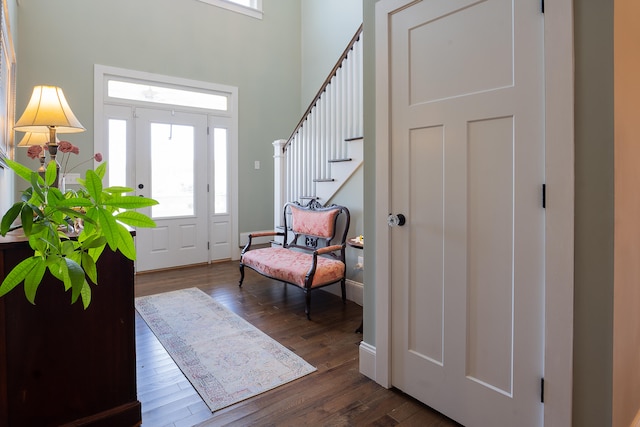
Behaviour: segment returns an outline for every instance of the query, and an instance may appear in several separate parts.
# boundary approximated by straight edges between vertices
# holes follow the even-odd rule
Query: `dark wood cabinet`
[[[85,311],[80,302],[70,305],[71,293],[64,291],[64,286],[47,273],[38,290],[34,306],[27,301],[21,285],[0,299],[0,426],[56,426],[60,425],[83,426],[132,426],[141,424],[141,405],[137,399],[136,380],[134,291],[134,262],[106,248],[98,263],[99,286],[92,286],[92,302]],[[19,238],[0,238],[0,282],[18,262],[33,254],[27,243]]]

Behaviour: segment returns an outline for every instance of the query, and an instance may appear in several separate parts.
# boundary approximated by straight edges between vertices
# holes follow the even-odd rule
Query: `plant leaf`
[[[54,161],[50,161],[47,166],[45,172],[45,182],[47,186],[52,186],[54,183],[58,175],[58,166],[56,162]]]
[[[118,214],[115,217],[117,220],[130,226],[137,227],[144,227],[151,228],[156,227],[156,223],[150,218],[148,216],[138,212],[132,211],[126,211]]]
[[[33,211],[28,204],[24,204],[21,211],[21,220],[24,233],[26,236],[30,236],[33,226]]]
[[[87,281],[85,281],[81,290],[81,297],[84,309],[86,310],[89,305],[90,305],[91,299],[91,289]]]
[[[31,179],[31,184],[32,188],[36,195],[32,195],[32,199],[37,196],[39,198],[39,202],[43,202],[47,200],[40,186],[41,185],[43,184],[42,178],[35,172],[32,172]]]
[[[98,215],[102,232],[111,250],[115,251],[118,246],[119,236],[118,225],[114,217],[111,213],[104,209],[98,209]]]
[[[76,198],[64,199],[58,202],[57,206],[60,207],[66,207],[70,208],[77,207],[86,207],[93,206],[93,205],[92,201],[86,198],[83,198],[80,197]]]
[[[33,188],[30,187],[28,188],[22,192],[21,199],[23,202],[27,203],[32,197],[33,192]]]
[[[46,270],[46,266],[45,262],[43,258],[37,257],[36,262],[30,272],[26,276],[24,282],[24,289],[25,295],[28,301],[35,305],[35,298],[37,290],[41,282],[43,277]]]
[[[112,199],[103,201],[103,204],[107,206],[112,206],[118,208],[130,209],[134,209],[152,206],[159,204],[156,200],[144,197],[130,196],[114,196]]]
[[[62,257],[50,257],[46,260],[46,264],[51,274],[65,285],[65,290],[69,290],[70,283],[64,278],[69,276],[66,273],[66,264]]]
[[[84,271],[80,265],[72,259],[65,257],[64,260],[66,264],[68,272],[68,276],[70,280],[72,289],[72,303],[74,303],[80,295],[83,285],[85,281],[85,276]]]
[[[136,254],[135,245],[132,237],[130,231],[123,226],[117,223],[117,228],[119,233],[120,239],[118,244],[118,248],[122,254],[126,257],[131,260],[136,260]]]
[[[107,243],[105,238],[101,236],[100,237],[96,236],[91,236],[91,237],[82,242],[82,249],[84,250],[88,249],[101,247],[105,245]]]
[[[11,227],[11,226],[21,211],[23,203],[21,202],[17,202],[5,213],[0,224],[0,235],[5,236]]]
[[[105,160],[105,162],[99,165],[99,166],[95,168],[95,172],[100,179],[102,182],[102,180],[106,174],[107,168],[107,163]]]
[[[114,194],[118,194],[131,192],[135,191],[131,188],[127,187],[116,186],[112,186],[114,187],[108,187],[103,190],[104,191],[108,193]]]
[[[13,268],[5,278],[0,286],[0,297],[6,294],[14,288],[21,282],[22,282],[29,273],[34,267],[38,261],[38,257],[31,257],[22,261]]]
[[[103,188],[101,178],[92,170],[87,170],[85,180],[86,188],[90,196],[95,200],[96,204],[100,204],[102,197],[102,190]]]
[[[82,252],[82,263],[81,265],[89,279],[95,284],[98,284],[97,275],[97,271],[96,264],[93,258],[86,252]]]
[[[5,159],[7,164],[15,173],[26,181],[31,183],[32,174],[36,173],[35,174],[39,179],[39,184],[45,184],[41,177],[35,172],[34,172],[29,168],[19,163],[9,159]]]

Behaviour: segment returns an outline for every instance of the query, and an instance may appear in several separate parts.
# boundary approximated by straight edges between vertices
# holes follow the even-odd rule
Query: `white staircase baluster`
[[[363,133],[362,30],[361,26],[341,58],[341,62],[337,64],[289,139],[284,145],[281,140],[274,141],[274,214],[281,212],[284,202],[296,200],[306,203],[301,197],[317,197],[318,181],[332,180],[332,160],[344,160],[350,157],[349,144],[345,139],[361,138]],[[278,225],[282,220],[278,217],[274,222]],[[358,165],[363,161],[359,155]],[[338,183],[333,187],[338,188],[342,184]],[[356,145],[361,149],[361,141]],[[340,175],[344,177],[344,167]],[[319,203],[327,203],[322,198]]]

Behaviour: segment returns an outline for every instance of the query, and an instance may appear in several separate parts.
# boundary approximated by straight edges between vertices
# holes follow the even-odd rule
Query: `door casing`
[[[223,122],[228,131],[228,152],[229,170],[228,179],[230,226],[230,255],[232,260],[238,260],[240,256],[238,225],[238,97],[238,88],[236,87],[175,77],[96,64],[94,68],[94,133],[95,137],[94,148],[96,152],[104,151],[103,147],[106,142],[106,130],[104,125],[105,89],[108,77],[113,76],[152,82],[159,82],[183,87],[198,88],[227,93],[229,97],[228,110],[224,113],[203,110],[209,117],[209,124]],[[208,174],[208,187],[213,188],[213,174]],[[215,219],[213,214],[208,217],[209,227],[211,228]],[[186,106],[179,109],[186,111],[193,111]],[[208,253],[211,260],[212,249]],[[203,109],[194,109],[201,113]],[[216,116],[216,120],[211,120],[212,116]],[[210,207],[210,212],[213,206],[211,202]]]

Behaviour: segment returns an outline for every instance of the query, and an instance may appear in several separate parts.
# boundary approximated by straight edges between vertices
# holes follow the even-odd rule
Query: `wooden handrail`
[[[327,77],[314,98],[308,107],[287,141],[283,147],[283,153],[287,148],[290,145],[291,141],[307,118],[318,101],[337,72],[337,70],[341,68],[343,62],[347,57],[349,53],[353,48],[355,44],[359,39],[362,33],[363,28],[363,24],[361,24],[348,45]]]

